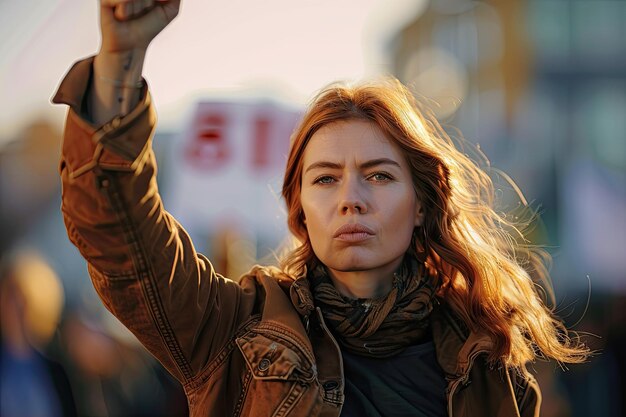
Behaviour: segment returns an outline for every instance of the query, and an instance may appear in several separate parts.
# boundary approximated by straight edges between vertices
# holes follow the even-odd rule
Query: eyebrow
[[[366,169],[381,165],[392,165],[401,168],[400,164],[392,159],[386,158],[378,158],[376,159],[368,160],[359,165],[359,169]],[[327,161],[320,161],[312,164],[308,166],[304,172],[305,174],[309,171],[315,169],[326,168],[335,169],[339,169],[343,168],[343,164]]]

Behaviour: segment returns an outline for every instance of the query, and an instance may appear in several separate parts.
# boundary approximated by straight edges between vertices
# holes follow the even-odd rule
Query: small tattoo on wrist
[[[131,64],[132,60],[132,53],[129,53],[129,54],[123,66],[123,69],[126,70],[126,71],[130,69]]]

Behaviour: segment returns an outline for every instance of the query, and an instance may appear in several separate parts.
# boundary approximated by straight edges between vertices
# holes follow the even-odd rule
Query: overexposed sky
[[[357,79],[387,71],[389,64],[388,39],[424,8],[428,0],[267,0],[262,2],[250,0],[217,1],[213,0],[183,0],[180,16],[151,44],[144,70],[156,102],[162,128],[178,128],[192,105],[199,98],[222,97],[271,97],[301,106],[322,86],[339,79]],[[0,3],[0,145],[13,138],[28,120],[43,115],[61,125],[65,110],[64,106],[52,106],[49,101],[62,77],[73,61],[96,52],[99,44],[97,0],[25,0]]]

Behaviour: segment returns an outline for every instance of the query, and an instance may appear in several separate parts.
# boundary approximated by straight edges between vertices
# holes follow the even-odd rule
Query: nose
[[[344,215],[351,214],[365,214],[367,211],[367,204],[362,191],[356,181],[345,181],[341,190],[341,195],[339,207],[340,214]]]

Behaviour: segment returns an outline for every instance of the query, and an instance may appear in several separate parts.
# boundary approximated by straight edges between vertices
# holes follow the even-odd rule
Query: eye
[[[326,185],[331,184],[336,181],[335,180],[333,177],[326,175],[318,177],[312,182],[315,184],[319,184]]]
[[[372,180],[376,182],[388,182],[393,180],[393,177],[389,174],[385,172],[377,172],[372,174],[367,177],[368,180]]]

